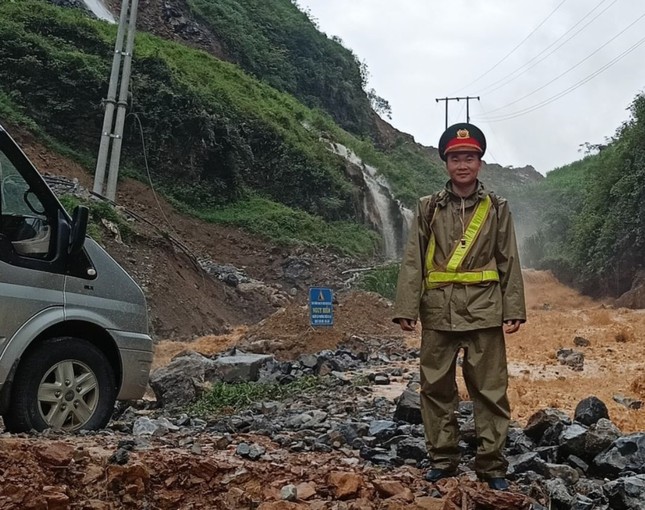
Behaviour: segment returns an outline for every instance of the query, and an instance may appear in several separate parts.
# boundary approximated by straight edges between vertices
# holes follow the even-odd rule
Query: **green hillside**
[[[351,132],[360,135],[370,135],[373,131],[370,102],[364,90],[364,78],[358,58],[346,47],[320,33],[305,13],[289,0],[189,0],[188,4],[201,19],[213,29],[229,55],[248,73],[277,89],[290,94],[311,108],[320,108],[328,112],[339,125]]]
[[[296,99],[243,72],[240,68],[205,53],[140,32],[137,36],[122,162],[129,175],[145,175],[143,147],[138,123],[140,119],[151,173],[162,190],[181,207],[203,217],[233,222],[283,241],[302,241],[331,246],[346,252],[370,254],[378,250],[378,235],[353,222],[357,216],[353,184],[344,172],[346,162],[329,151],[329,145],[321,137],[345,144],[390,178],[395,194],[410,205],[419,194],[433,192],[445,179],[438,166],[422,155],[417,146],[403,137],[388,155],[374,147],[369,138],[360,139],[339,127],[326,112],[305,106]],[[28,0],[18,3],[5,0],[0,1],[0,34],[4,42],[0,50],[0,113],[3,119],[26,127],[82,162],[92,172],[103,116],[102,99],[106,92],[117,27],[92,20],[79,11],[59,8],[44,2]],[[267,228],[268,216],[248,217],[261,201],[274,211],[288,211],[290,228]],[[314,236],[311,232],[312,223],[321,226]]]
[[[601,146],[599,154],[589,155],[582,160],[550,172],[544,181],[523,191],[523,198],[536,214],[539,230],[525,243],[525,252],[529,254],[527,263],[533,267],[552,269],[558,277],[592,295],[618,295],[629,289],[636,271],[642,268],[645,261],[645,111],[645,95],[640,94],[633,102],[630,109],[632,117],[622,125],[608,144]]]

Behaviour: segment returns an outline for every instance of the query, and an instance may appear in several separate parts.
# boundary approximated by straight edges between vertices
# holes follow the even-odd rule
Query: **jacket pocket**
[[[430,328],[434,323],[435,327],[441,320],[441,318],[444,314],[444,310],[446,307],[446,294],[443,288],[427,289],[422,296],[420,310],[420,317],[423,328]]]

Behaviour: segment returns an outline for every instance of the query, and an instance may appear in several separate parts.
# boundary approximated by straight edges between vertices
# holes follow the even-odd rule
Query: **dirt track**
[[[562,285],[549,273],[528,270],[524,272],[528,313],[528,321],[517,334],[507,336],[510,383],[509,395],[513,410],[513,418],[523,425],[531,414],[544,407],[558,407],[572,415],[577,403],[585,397],[595,395],[607,404],[612,421],[625,433],[645,430],[645,408],[632,410],[614,401],[613,396],[620,395],[636,399],[645,399],[645,367],[642,362],[645,357],[645,310],[615,309],[610,304],[593,301]],[[412,348],[419,348],[420,332],[403,335],[389,320],[389,304],[373,295],[340,295],[335,315],[338,328],[328,331],[315,331],[308,327],[307,308],[294,305],[249,328],[240,328],[233,336],[203,337],[195,343],[160,342],[156,364],[162,364],[170,355],[187,348],[194,348],[209,354],[227,348],[243,338],[246,345],[259,338],[270,339],[263,344],[271,353],[287,358],[331,348],[353,336],[361,338],[398,338]],[[585,354],[584,370],[578,371],[559,363],[555,355],[561,348],[577,350]],[[574,337],[585,337],[591,344],[586,347],[576,347]],[[468,399],[464,384],[460,384],[462,398]]]

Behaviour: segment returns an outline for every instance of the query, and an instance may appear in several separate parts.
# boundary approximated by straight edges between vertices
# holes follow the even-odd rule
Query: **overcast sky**
[[[435,102],[438,97],[480,96],[481,100],[470,100],[470,119],[486,133],[489,148],[484,159],[505,166],[532,165],[543,174],[557,167],[581,158],[580,143],[604,143],[629,116],[627,109],[637,94],[645,91],[645,2],[641,0],[449,0],[299,0],[300,7],[309,10],[322,32],[340,38],[370,69],[369,85],[392,106],[392,125],[414,136],[417,142],[436,147],[445,123],[445,102]],[[449,124],[466,121],[466,101],[448,103]]]

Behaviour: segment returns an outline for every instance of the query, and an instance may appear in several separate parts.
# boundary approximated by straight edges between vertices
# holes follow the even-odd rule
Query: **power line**
[[[495,163],[500,164],[498,165],[503,166],[499,159],[496,158],[490,149],[490,142],[487,146],[487,152]],[[485,119],[483,122],[487,125],[491,133],[496,140],[500,139],[495,132],[492,125],[488,123]],[[505,151],[500,143],[496,143],[495,146],[499,148],[502,152],[502,156],[505,156],[506,161],[510,161]],[[480,102],[476,104],[478,104],[479,108],[484,112],[484,115],[488,114]]]
[[[638,41],[622,53],[600,68],[583,79],[566,89],[540,103],[516,112],[510,113],[506,115],[492,118],[480,118],[480,120],[487,123],[504,121],[519,117],[539,109],[567,95],[594,78],[612,66],[644,43],[645,43],[645,37]]]
[[[508,53],[501,59],[490,68],[482,74],[469,83],[462,87],[459,91],[463,90],[477,82],[482,78],[487,75],[496,68],[509,57],[518,49],[540,28],[548,21],[551,17],[567,0],[562,0],[551,12],[548,16],[541,21],[529,34]]]
[[[595,50],[577,63],[551,80],[529,93],[507,104],[489,111],[489,113],[505,109],[525,99],[542,90],[565,75],[572,71],[608,45],[642,19],[645,18],[645,12],[643,14]]]
[[[614,0],[600,12],[590,20],[577,31],[550,52],[536,62],[532,66],[531,64],[542,55],[556,44],[589,16],[608,0],[601,0],[598,4],[569,29],[553,42],[539,53],[515,70],[496,81],[483,88],[480,93],[486,92],[491,93],[511,83],[554,53],[572,39],[582,32],[583,30],[615,4],[619,0]],[[512,79],[507,79],[516,74]]]

